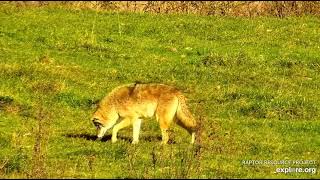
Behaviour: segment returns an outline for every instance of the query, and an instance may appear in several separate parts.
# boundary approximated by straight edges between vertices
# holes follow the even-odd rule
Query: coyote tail
[[[190,134],[196,131],[197,129],[197,124],[193,116],[190,111],[189,111],[187,106],[185,97],[181,94],[178,94],[178,101],[179,103],[177,109],[177,113],[176,115],[178,120],[177,123],[181,126],[185,128]]]

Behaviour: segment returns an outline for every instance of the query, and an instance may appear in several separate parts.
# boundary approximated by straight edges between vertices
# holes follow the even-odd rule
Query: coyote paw
[[[139,141],[135,140],[136,141],[132,141],[132,144],[138,144]]]
[[[162,145],[167,145],[167,142],[166,141],[162,141],[161,144]]]
[[[112,143],[114,143],[118,140],[116,138],[112,138]]]

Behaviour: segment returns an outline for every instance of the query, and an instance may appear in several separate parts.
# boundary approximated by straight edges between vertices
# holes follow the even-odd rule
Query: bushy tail
[[[179,104],[178,105],[177,112],[176,117],[177,115],[177,124],[181,126],[187,130],[190,134],[194,133],[197,129],[197,125],[196,121],[191,113],[188,109],[185,98],[182,94],[179,94],[178,97]]]

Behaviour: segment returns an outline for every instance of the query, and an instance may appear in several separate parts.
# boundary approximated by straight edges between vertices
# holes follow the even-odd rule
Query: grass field
[[[85,10],[69,10],[61,8],[18,8],[5,4],[0,6],[0,177],[5,178],[207,178],[320,178],[319,168],[320,154],[320,19],[312,16],[303,17],[275,18],[270,17],[244,18],[217,17],[188,15],[156,15],[148,14],[104,12]],[[91,115],[95,110],[95,104],[116,86],[136,81],[163,83],[176,86],[183,91],[188,100],[189,107],[201,125],[201,132],[198,137],[196,146],[189,145],[190,136],[187,132],[176,125],[172,127],[171,142],[168,146],[160,146],[161,132],[155,119],[143,122],[139,145],[131,145],[132,135],[132,127],[119,131],[119,141],[113,145],[110,140],[110,130],[101,142],[95,141],[95,129],[90,120]],[[314,164],[302,164],[276,165],[264,164],[252,165],[244,164],[242,160],[315,160]],[[275,173],[276,168],[289,167],[317,168],[316,173]]]

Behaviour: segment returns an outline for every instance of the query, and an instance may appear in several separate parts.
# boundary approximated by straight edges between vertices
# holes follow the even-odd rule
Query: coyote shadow
[[[86,133],[83,133],[77,134],[67,133],[69,134],[65,134],[62,136],[69,138],[74,138],[85,139],[91,141],[97,141],[97,137],[98,136],[90,134]],[[162,140],[162,138],[160,135],[156,135],[154,136],[143,136],[139,138],[140,140],[148,142],[158,142]],[[124,140],[130,143],[132,142],[132,137],[130,137],[122,136],[118,134],[118,140]],[[105,135],[101,140],[98,140],[99,141],[104,142],[111,141],[111,139],[112,135],[110,133],[109,135]],[[168,144],[175,144],[175,141],[170,139],[168,142]]]
[[[100,141],[104,142],[111,141],[111,139],[112,135],[105,135],[101,140],[97,140],[97,136],[95,135],[84,133],[76,134],[68,133],[70,134],[65,134],[62,136],[69,138],[74,138],[85,139],[91,141]],[[132,141],[131,138],[123,136],[119,136],[118,134],[118,139],[124,140],[130,142]]]

